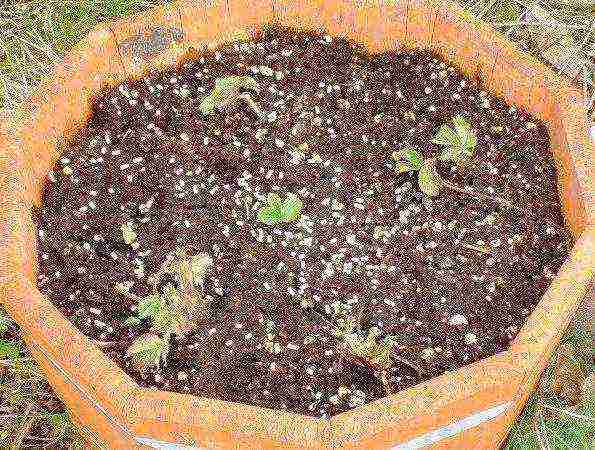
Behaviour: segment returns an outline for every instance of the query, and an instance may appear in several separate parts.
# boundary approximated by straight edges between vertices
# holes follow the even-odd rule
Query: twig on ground
[[[533,417],[532,425],[535,433],[537,437],[539,446],[541,450],[552,450],[548,440],[547,435],[544,428],[543,416],[538,404],[537,409]]]
[[[542,407],[545,409],[577,419],[595,423],[595,417],[590,417],[573,411],[567,408],[558,408],[547,404],[543,404]]]

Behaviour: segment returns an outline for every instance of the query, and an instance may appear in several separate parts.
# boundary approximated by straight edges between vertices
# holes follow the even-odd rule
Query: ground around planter
[[[39,34],[34,30],[37,25],[30,22],[19,21],[18,23],[27,23],[33,30],[33,37],[19,34],[20,41],[17,42],[16,50],[10,49],[4,55],[14,56],[19,55],[17,58],[10,58],[9,62],[9,66],[4,65],[3,69],[9,68],[9,78],[2,78],[5,82],[5,86],[10,86],[8,91],[12,100],[20,95],[24,96],[35,83],[36,75],[43,72],[43,68],[47,66],[55,56],[59,59],[59,53],[69,46],[68,42],[75,42],[77,38],[77,33],[84,32],[85,27],[94,20],[98,16],[97,12],[102,8],[106,6],[109,2],[103,2],[103,5],[83,5],[83,9],[86,8],[90,11],[76,12],[63,18],[64,20],[60,22],[60,26],[53,35],[43,34]],[[589,426],[585,427],[580,426],[581,423],[589,425],[589,421],[582,421],[578,425],[574,419],[569,421],[565,420],[560,421],[554,418],[556,421],[555,426],[549,426],[553,417],[545,416],[544,421],[545,425],[544,430],[545,434],[550,440],[552,448],[570,448],[578,442],[582,444],[589,443],[592,436],[592,428],[589,432]],[[535,409],[531,407],[532,403],[530,403],[519,423],[517,430],[522,430],[518,433],[511,435],[511,440],[509,444],[509,448],[537,448],[536,434],[530,425],[533,421],[530,418],[534,416]],[[37,54],[33,53],[34,58],[31,59],[32,54],[31,49],[40,44],[37,38],[41,38],[41,47],[45,49],[45,41],[49,41],[54,45],[52,50],[56,53],[44,54]],[[470,5],[470,6],[479,8],[480,13],[486,18],[497,21],[497,18],[492,17],[493,7],[477,5]],[[502,27],[521,29],[526,26],[519,26],[512,20],[507,23],[501,19],[499,26]],[[33,5],[31,12],[33,19],[42,17],[38,10],[35,10],[35,2],[21,2]],[[8,446],[12,440],[13,436],[6,433],[8,441],[3,441],[1,446]],[[45,11],[52,11],[61,14],[53,3]],[[578,324],[582,323],[583,330],[589,322],[583,316],[583,320],[577,320]],[[120,6],[114,6],[124,8],[131,6],[126,2],[118,2]],[[589,347],[590,344],[588,340],[582,340],[582,346]],[[42,427],[40,433],[46,433],[51,427]],[[535,22],[532,26],[530,21],[527,21],[531,27],[539,28],[539,23]],[[4,30],[8,29],[12,31],[12,25],[7,22],[9,28],[3,28]],[[586,358],[587,363],[592,363],[592,359]],[[14,411],[21,412],[19,405]],[[572,440],[565,441],[568,434]],[[3,77],[7,77],[7,72],[3,71]],[[546,26],[542,29],[550,29],[546,22]],[[588,39],[587,44],[584,48],[589,49]],[[573,14],[578,14],[577,10],[573,10]],[[576,430],[580,430],[580,434],[576,435]],[[564,430],[569,430],[569,433],[564,434]],[[33,444],[34,449],[40,447]],[[17,80],[14,79],[13,75],[17,75]],[[143,2],[129,2],[139,4]],[[19,10],[14,12],[21,14]],[[13,342],[13,335],[10,342]],[[577,445],[576,448],[583,448]],[[556,364],[553,360],[551,364]],[[3,19],[7,18],[4,14]],[[24,50],[30,50],[25,53]],[[499,2],[496,7],[500,6]],[[48,3],[44,1],[44,5]]]
[[[31,448],[36,449],[83,449],[83,443],[71,421],[60,400],[54,395],[43,374],[29,353],[21,337],[18,327],[0,307],[0,448],[9,449]]]

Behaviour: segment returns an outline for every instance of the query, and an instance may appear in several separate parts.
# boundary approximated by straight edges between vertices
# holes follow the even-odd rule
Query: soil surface
[[[271,28],[251,42],[234,43],[186,62],[181,68],[124,83],[103,93],[95,102],[93,115],[47,176],[42,207],[34,212],[38,228],[39,288],[86,335],[92,339],[142,386],[240,402],[326,418],[507,349],[548,287],[572,245],[561,214],[548,134],[542,122],[484,91],[482,86],[427,50],[370,55],[353,43],[323,35]],[[165,365],[141,375],[125,356],[128,346],[151,325],[125,325],[137,305],[113,289],[118,282],[133,282],[131,292],[142,297],[152,292],[148,277],[157,272],[167,254],[180,246],[192,254],[207,253],[215,260],[204,283],[204,293],[211,302],[210,313],[191,334],[174,339]],[[445,178],[475,192],[507,198],[525,213],[449,190],[432,199],[422,196],[413,173],[397,174],[390,154],[409,143],[430,158],[441,150],[430,142],[440,126],[461,113],[472,125],[479,140],[475,159],[464,170],[445,163],[439,169]],[[332,332],[333,323],[348,316],[358,317],[362,334],[374,327],[395,340],[392,363],[381,383],[377,370],[346,354],[339,339]],[[243,101],[213,115],[202,115],[198,104],[213,88],[215,78],[246,74],[257,80],[261,89],[253,96],[267,116],[259,119]],[[299,220],[272,226],[259,222],[256,215],[269,192],[294,193],[305,203]],[[120,227],[131,223],[137,235],[136,245],[126,244]]]

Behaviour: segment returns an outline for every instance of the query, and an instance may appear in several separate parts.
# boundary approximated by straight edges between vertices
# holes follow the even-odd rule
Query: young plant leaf
[[[259,210],[258,215],[258,220],[268,225],[274,225],[282,220],[280,209],[277,209],[269,207],[264,207]]]
[[[284,222],[290,222],[296,220],[300,215],[303,204],[299,197],[292,193],[288,193],[281,207],[281,215]]]
[[[448,125],[442,125],[432,141],[434,144],[447,147],[455,147],[460,145],[459,135]]]
[[[161,309],[154,317],[152,323],[152,330],[166,336],[173,334],[180,336],[189,328],[189,319],[182,312],[180,308],[171,308],[167,307]]]
[[[299,218],[303,204],[297,195],[289,193],[283,201],[277,193],[270,193],[267,198],[267,204],[261,208],[258,213],[258,220],[268,225],[274,225],[280,222],[290,222]]]
[[[130,358],[132,366],[141,373],[145,373],[148,369],[159,366],[166,358],[169,351],[169,345],[168,341],[155,334],[148,333],[137,338],[127,350],[126,357]]]
[[[127,326],[133,327],[141,324],[141,320],[138,317],[134,316],[129,316],[124,323]]]
[[[468,159],[473,156],[477,143],[477,137],[470,124],[463,116],[459,115],[452,118],[454,129],[445,124],[441,126],[435,137],[432,140],[433,143],[444,147],[440,157],[443,161],[451,161],[457,164],[461,165],[465,164]]]
[[[397,161],[395,169],[398,174],[409,172],[413,172],[417,170],[410,164],[410,163],[402,161]]]
[[[431,159],[425,162],[422,166],[418,173],[418,182],[420,190],[425,194],[431,197],[439,196],[441,185],[441,181],[438,175],[435,170],[435,160]]]
[[[267,204],[272,207],[276,208],[280,208],[282,205],[282,200],[280,196],[276,193],[270,193],[267,197]]]
[[[364,337],[354,333],[345,336],[345,342],[350,353],[357,357],[365,360],[371,365],[379,369],[385,370],[391,367],[392,364],[391,355],[394,344],[393,340],[388,337],[379,341],[380,331],[374,327],[369,330],[367,335]]]
[[[214,88],[209,95],[202,99],[199,108],[204,115],[210,114],[216,109],[221,110],[240,99],[242,95],[241,89],[258,91],[258,83],[254,78],[247,76],[228,76],[230,77],[216,78]]]
[[[333,330],[333,334],[338,337],[344,339],[346,336],[354,334],[356,332],[358,325],[356,317],[351,315],[344,318],[337,318],[337,324]]]
[[[404,166],[408,167],[408,171],[416,171],[420,169],[423,164],[424,160],[423,156],[420,152],[415,149],[411,147],[407,147],[399,151],[395,151],[392,155],[393,159]],[[399,171],[400,166],[398,166],[397,169]]]
[[[163,299],[160,295],[154,294],[143,298],[137,306],[136,314],[138,318],[142,320],[153,317],[162,309],[164,308],[165,304]]]
[[[122,233],[124,241],[127,245],[131,245],[132,244],[136,241],[137,237],[137,235],[134,230],[133,225],[131,222],[127,222],[127,223],[122,225],[121,228]]]

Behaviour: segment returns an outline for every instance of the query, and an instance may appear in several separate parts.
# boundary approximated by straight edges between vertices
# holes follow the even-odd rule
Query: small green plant
[[[137,302],[136,314],[128,318],[125,323],[130,326],[136,326],[148,319],[151,323],[150,331],[138,337],[127,350],[127,356],[135,368],[142,373],[153,367],[158,367],[165,363],[170,347],[170,340],[172,336],[182,336],[192,330],[200,320],[204,319],[209,312],[210,303],[202,294],[204,278],[213,262],[210,256],[206,254],[201,254],[189,257],[184,249],[178,248],[169,254],[157,274],[151,277],[153,284],[153,293],[145,297],[139,297],[131,293],[129,284],[121,283],[116,286],[116,291],[121,294],[133,299]],[[162,286],[163,279],[174,280]]]
[[[147,333],[142,335],[134,341],[128,349],[126,355],[131,360],[131,364],[140,372],[144,372],[151,367],[157,367],[161,364],[165,364],[166,359],[169,351],[169,336],[162,337],[156,334],[151,333]]]
[[[435,170],[435,159],[425,159],[423,155],[418,151],[410,147],[406,147],[405,149],[393,152],[392,156],[396,163],[396,170],[398,173],[413,172],[417,172],[418,184],[421,191],[425,194],[433,197],[439,194],[441,186],[441,180]]]
[[[425,158],[421,152],[407,145],[404,149],[393,152],[392,157],[396,162],[396,173],[417,172],[418,187],[425,194],[431,197],[437,197],[444,188],[471,196],[481,200],[493,201],[511,209],[515,209],[521,212],[525,212],[507,200],[496,196],[486,195],[470,191],[441,177],[437,168],[438,158]],[[432,142],[436,143],[445,147],[439,158],[442,161],[448,161],[463,166],[469,162],[470,157],[474,155],[477,139],[470,126],[461,115],[452,119],[455,125],[454,130],[447,125],[443,125]]]
[[[258,82],[254,78],[247,76],[230,76],[216,79],[214,88],[209,95],[203,98],[199,106],[202,114],[207,115],[211,114],[216,110],[222,111],[235,102],[242,100],[250,107],[260,119],[264,116],[263,111],[254,100],[249,93],[242,91],[247,90],[258,92],[259,88]]]
[[[471,126],[463,116],[459,115],[452,118],[454,129],[444,123],[439,129],[432,142],[444,148],[439,158],[444,161],[451,161],[458,165],[465,165],[474,155],[477,144],[477,137]]]
[[[258,214],[258,220],[268,225],[274,225],[280,222],[290,222],[299,218],[303,207],[303,203],[298,196],[292,193],[287,194],[284,201],[277,193],[270,193],[267,198],[266,205],[260,208]]]
[[[391,355],[394,344],[394,342],[390,336],[386,336],[382,339],[378,339],[381,334],[380,329],[373,327],[369,329],[367,334],[363,334],[354,332],[346,334],[344,338],[344,342],[346,347],[352,355],[361,360],[363,360],[376,369],[383,371],[388,370],[392,365]]]
[[[132,245],[136,240],[137,239],[137,235],[131,222],[126,222],[128,223],[121,225],[121,230],[124,242],[128,245]]]

